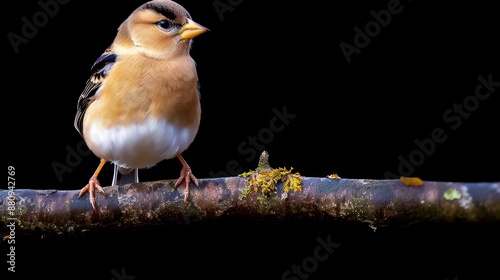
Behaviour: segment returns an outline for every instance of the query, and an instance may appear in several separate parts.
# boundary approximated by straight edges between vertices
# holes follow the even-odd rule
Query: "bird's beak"
[[[183,39],[191,39],[207,31],[209,31],[209,29],[189,19],[187,23],[183,25],[179,32],[180,38]]]

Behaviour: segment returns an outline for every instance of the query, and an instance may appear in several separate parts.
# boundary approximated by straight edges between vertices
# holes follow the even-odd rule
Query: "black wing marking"
[[[83,136],[83,120],[86,110],[91,103],[95,98],[100,88],[105,77],[106,77],[116,61],[117,55],[113,53],[108,50],[106,50],[96,61],[91,68],[90,73],[91,71],[90,77],[87,81],[84,89],[79,97],[77,105],[77,111],[76,116],[74,121],[74,125],[78,132]]]

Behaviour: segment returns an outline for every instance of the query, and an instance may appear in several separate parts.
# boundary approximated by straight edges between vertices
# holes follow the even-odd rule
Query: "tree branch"
[[[161,226],[181,226],[198,223],[228,222],[238,220],[285,222],[315,221],[338,222],[363,222],[374,228],[392,226],[397,227],[423,223],[500,223],[500,182],[469,183],[424,181],[421,186],[412,186],[402,180],[392,179],[382,180],[300,177],[302,190],[284,192],[286,183],[276,182],[275,191],[265,194],[258,189],[251,191],[252,177],[230,177],[199,180],[200,188],[192,187],[188,205],[183,204],[185,186],[180,186],[177,190],[173,190],[174,181],[160,181],[105,187],[106,197],[96,193],[98,212],[93,212],[87,193],[78,200],[79,190],[43,190],[21,189],[0,191],[0,224],[3,229],[13,222],[16,226],[16,234],[59,234],[68,235],[92,232],[120,230],[133,228],[140,229]]]

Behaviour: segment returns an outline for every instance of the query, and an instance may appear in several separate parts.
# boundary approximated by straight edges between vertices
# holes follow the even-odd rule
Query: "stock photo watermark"
[[[286,126],[290,124],[291,120],[295,119],[298,115],[289,113],[285,105],[281,110],[275,108],[271,109],[274,115],[270,120],[267,127],[260,129],[257,134],[248,136],[246,140],[242,141],[237,147],[238,153],[242,156],[246,156],[245,159],[248,163],[252,161],[265,149],[265,145],[271,143],[274,139],[275,134],[284,130]],[[226,169],[216,173],[212,171],[209,172],[210,177],[214,178],[217,177],[225,177],[234,176],[242,172],[241,164],[236,160],[231,160],[226,163]]]
[[[50,19],[54,17],[59,13],[60,9],[60,5],[64,5],[70,2],[70,0],[41,0],[37,2],[39,8],[31,17],[23,16],[21,19],[22,26],[18,32],[8,32],[7,37],[15,54],[19,53],[21,45],[25,45],[38,34],[39,30],[47,25]]]
[[[131,275],[128,275],[126,272],[125,267],[122,267],[120,274],[116,269],[113,269],[110,271],[113,276],[110,280],[131,280],[135,279],[135,276]]]
[[[478,83],[473,93],[467,96],[459,103],[455,103],[443,112],[442,118],[446,126],[435,127],[427,138],[413,140],[416,147],[406,157],[400,154],[397,158],[398,160],[397,176],[394,172],[387,171],[383,174],[386,179],[396,179],[402,176],[411,176],[414,172],[416,167],[421,166],[427,158],[433,155],[437,148],[438,144],[444,143],[448,138],[447,130],[455,131],[460,128],[465,120],[471,117],[472,113],[476,112],[480,108],[480,104],[490,98],[495,91],[500,87],[500,79],[495,81],[492,72],[485,77],[481,75],[477,76]]]
[[[64,164],[59,161],[54,161],[50,164],[55,174],[59,181],[59,182],[63,182],[63,175],[66,173],[70,173],[83,162],[83,157],[90,155],[92,152],[87,146],[84,140],[79,141],[75,147],[68,145],[65,147],[66,153]]]
[[[275,133],[278,133],[284,130],[285,128],[297,115],[288,113],[286,105],[281,110],[281,111],[275,108],[272,109],[273,115],[269,122],[268,126],[260,129],[256,135],[251,135],[245,140],[240,143],[237,148],[240,155],[245,156],[246,154],[246,161],[250,162],[253,160],[264,150],[265,146],[273,141]],[[240,164],[237,160],[231,160],[226,163],[226,169],[218,172],[210,171],[209,176],[213,178],[220,177],[226,177],[235,176],[241,173],[243,170]],[[184,211],[181,213],[186,224],[189,224],[191,221],[189,211]]]
[[[8,179],[7,183],[8,185],[7,208],[8,217],[7,218],[7,228],[9,232],[7,236],[2,238],[7,239],[8,248],[7,259],[8,267],[8,271],[15,272],[16,262],[16,224],[17,220],[15,212],[16,212],[16,199],[14,193],[16,186],[16,181],[15,177],[16,171],[15,167],[11,166],[8,166]]]
[[[224,14],[228,12],[234,12],[232,11],[244,1],[242,0],[216,0],[212,2],[212,4],[221,22],[224,21]]]
[[[308,256],[303,259],[298,265],[294,264],[287,270],[282,274],[282,280],[299,280],[308,279],[310,275],[316,271],[321,263],[325,261],[333,254],[335,249],[339,248],[341,244],[332,242],[331,235],[326,236],[326,240],[320,237],[316,238],[318,245],[314,248],[312,256]]]
[[[376,38],[384,28],[388,26],[392,20],[393,16],[401,13],[404,8],[399,0],[389,0],[386,9],[380,9],[379,11],[371,10],[369,13],[374,20],[367,21],[362,30],[358,25],[353,28],[355,33],[351,43],[341,42],[339,46],[348,64],[350,64],[352,60],[352,56],[355,54],[360,54],[362,49],[365,49],[370,44],[372,39]]]

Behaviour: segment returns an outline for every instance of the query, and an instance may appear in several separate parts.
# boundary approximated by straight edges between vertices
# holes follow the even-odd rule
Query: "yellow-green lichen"
[[[263,196],[268,197],[276,194],[277,189],[276,184],[281,181],[284,185],[284,192],[294,191],[295,192],[302,191],[302,180],[301,176],[298,172],[292,173],[293,168],[288,169],[286,168],[273,168],[269,165],[267,152],[263,151],[260,157],[258,166],[255,170],[251,170],[238,175],[242,177],[248,178],[249,187],[245,189],[242,194],[245,198],[250,192],[260,192]]]
[[[444,193],[444,197],[447,201],[448,200],[460,199],[461,197],[461,193],[455,189],[453,188],[448,190]]]

